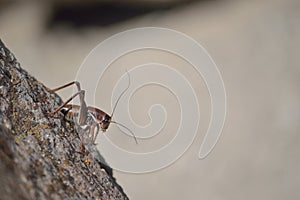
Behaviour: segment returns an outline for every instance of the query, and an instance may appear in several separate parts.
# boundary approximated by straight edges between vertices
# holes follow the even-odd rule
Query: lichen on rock
[[[25,71],[17,61],[14,56],[4,45],[0,39],[0,156],[1,160],[0,167],[0,193],[4,199],[128,199],[120,186],[116,183],[114,178],[107,173],[101,166],[99,162],[88,152],[80,152],[81,140],[74,128],[74,123],[66,121],[62,115],[58,114],[51,116],[45,114],[60,105],[62,101],[58,95],[48,93],[45,86]]]

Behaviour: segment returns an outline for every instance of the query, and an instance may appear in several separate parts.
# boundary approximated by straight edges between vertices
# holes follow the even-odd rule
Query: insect
[[[96,139],[100,130],[105,133],[111,123],[114,123],[124,128],[132,134],[137,145],[137,140],[133,132],[128,128],[122,124],[119,123],[112,120],[115,111],[119,101],[121,98],[129,88],[130,84],[130,77],[127,71],[128,77],[128,85],[126,89],[122,91],[117,100],[113,108],[112,114],[110,115],[103,111],[97,108],[86,105],[85,98],[85,90],[82,90],[79,82],[73,81],[69,83],[54,89],[46,89],[52,93],[67,87],[74,85],[76,85],[78,91],[61,105],[53,111],[47,114],[55,114],[59,112],[63,113],[67,118],[71,119],[75,119],[75,125],[80,127],[83,131],[88,133],[91,138],[92,144],[95,144]],[[78,96],[80,100],[80,105],[69,104],[73,99]],[[85,136],[81,137],[83,147],[84,143],[84,137]]]

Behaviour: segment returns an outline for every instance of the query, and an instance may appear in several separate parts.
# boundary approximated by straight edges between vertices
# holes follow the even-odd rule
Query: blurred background
[[[48,87],[55,87],[75,79],[77,71],[87,54],[98,44],[114,34],[136,27],[154,26],[174,29],[188,35],[204,46],[216,63],[222,75],[225,84],[227,96],[227,116],[222,136],[211,154],[204,160],[198,160],[198,152],[208,125],[210,114],[209,96],[204,83],[200,76],[195,76],[189,67],[169,55],[157,52],[138,52],[115,63],[99,85],[100,95],[95,106],[110,113],[110,93],[117,78],[115,74],[122,75],[125,68],[129,69],[139,63],[154,61],[167,63],[180,71],[190,80],[200,102],[202,120],[198,135],[192,145],[182,157],[170,166],[155,172],[143,174],[129,174],[115,171],[114,174],[118,182],[131,199],[208,199],[212,200],[255,199],[300,199],[300,155],[300,122],[300,94],[299,90],[300,80],[300,25],[300,2],[296,0],[255,0],[251,1],[235,0],[193,0],[162,0],[148,1],[144,0],[106,1],[99,0],[79,1],[20,1],[0,0],[0,38],[15,55],[25,69]],[[155,149],[173,137],[180,114],[175,104],[165,104],[169,118],[161,136],[143,142],[137,147],[130,147],[134,142],[122,144],[121,135],[117,133],[117,128],[111,126],[108,132],[111,139],[121,145],[141,151]],[[168,103],[173,97],[158,88],[151,88],[151,95],[146,97],[149,101],[141,101],[144,95],[138,94],[132,99],[138,104],[130,107],[134,119],[141,124],[148,122],[147,111],[151,103]],[[63,98],[70,97],[72,90],[67,90],[60,93]]]

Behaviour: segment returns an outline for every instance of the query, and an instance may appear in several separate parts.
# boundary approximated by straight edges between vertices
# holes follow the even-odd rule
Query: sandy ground
[[[299,76],[300,28],[299,24],[300,14],[300,4],[298,0],[265,1],[226,1],[198,2],[166,12],[157,12],[116,25],[104,28],[88,28],[75,33],[70,28],[62,26],[51,32],[46,32],[43,27],[48,10],[46,5],[28,3],[12,5],[0,14],[0,29],[1,39],[15,54],[25,69],[51,88],[74,79],[78,68],[87,54],[100,42],[114,34],[131,28],[147,26],[155,26],[169,28],[185,33],[203,45],[217,64],[225,84],[227,96],[227,116],[225,126],[220,139],[212,153],[204,160],[198,160],[198,151],[208,125],[210,108],[208,95],[201,77],[193,76],[189,69],[178,66],[167,56],[151,53],[152,57],[157,57],[175,67],[188,77],[196,91],[199,98],[202,118],[198,135],[192,145],[182,157],[170,166],[155,172],[143,174],[132,174],[115,172],[118,181],[131,199],[208,199],[212,200],[253,199],[300,199],[300,175],[298,171],[300,164],[299,130],[300,108]],[[161,137],[140,144],[139,147],[130,147],[133,143],[120,145],[141,151],[157,147],[172,137],[178,121],[178,108],[164,104],[171,99],[158,89],[156,95],[155,88],[151,88],[151,94],[144,103],[140,101],[143,95],[135,95],[135,102],[140,102],[130,107],[134,119],[141,123],[147,123],[147,110],[153,102],[159,102],[166,105],[168,120]],[[101,94],[96,104],[105,110],[110,110],[110,99],[106,99],[113,86],[110,82],[104,87],[100,85]],[[144,61],[138,54],[119,62],[129,68],[132,60]],[[111,127],[111,139],[119,143],[120,134],[114,134],[118,129]],[[70,90],[61,93],[64,98],[70,96]],[[112,68],[111,74],[119,70],[119,67]],[[159,97],[152,101],[153,95]]]

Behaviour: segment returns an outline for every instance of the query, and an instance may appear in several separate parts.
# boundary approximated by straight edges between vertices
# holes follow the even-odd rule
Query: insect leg
[[[96,124],[96,125],[93,131],[93,135],[92,140],[93,144],[97,144],[95,142],[99,132],[100,131],[99,124]]]
[[[84,141],[85,143],[84,132],[85,134],[87,130],[90,129],[90,126],[86,126],[83,130],[82,128],[80,132],[82,131],[82,132],[79,136],[81,140],[81,151],[82,153],[85,148],[85,144]],[[78,129],[77,131],[79,132]]]
[[[56,109],[48,114],[54,114],[58,112],[72,100],[78,95],[79,95],[80,100],[80,104],[79,121],[79,125],[83,125],[85,123],[87,116],[87,106],[84,99],[85,95],[85,91],[83,90],[81,90],[80,83],[76,81],[74,81],[69,83],[54,89],[46,89],[50,92],[55,92],[62,89],[72,85],[75,84],[78,90],[78,92],[76,93],[60,106]]]
[[[60,106],[53,111],[51,112],[46,113],[49,114],[54,114],[61,110],[64,106],[65,106],[72,100],[77,96],[79,95],[84,97],[84,95],[85,91],[83,90],[80,91],[76,93],[66,101]]]
[[[77,81],[73,81],[69,83],[54,89],[51,89],[47,88],[47,91],[52,93],[62,89],[70,86],[75,84],[79,92],[80,91],[81,91],[80,83]]]

